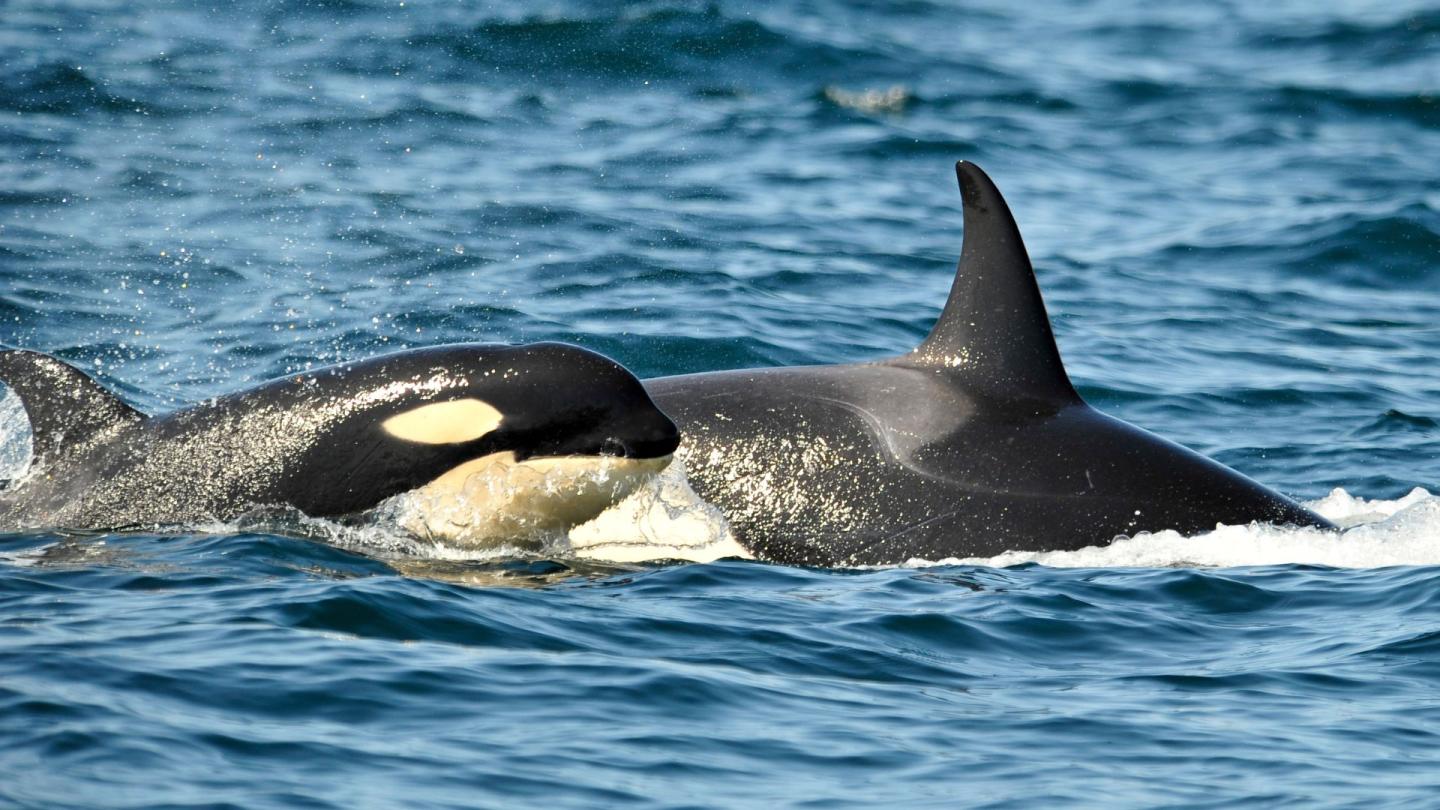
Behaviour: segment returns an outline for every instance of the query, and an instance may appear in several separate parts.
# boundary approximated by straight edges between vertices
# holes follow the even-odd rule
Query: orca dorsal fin
[[[38,464],[57,457],[67,448],[79,446],[115,428],[144,419],[144,415],[122,401],[84,373],[63,361],[45,354],[24,350],[2,350],[0,354],[0,380],[19,397],[30,421],[33,441],[32,456]]]
[[[1079,397],[1065,372],[1031,265],[1018,228],[1003,197],[988,176],[974,164],[961,160],[955,165],[963,203],[963,246],[954,282],[944,309],[926,339],[902,361],[917,366],[949,370],[991,393],[1060,402],[1079,401]]]

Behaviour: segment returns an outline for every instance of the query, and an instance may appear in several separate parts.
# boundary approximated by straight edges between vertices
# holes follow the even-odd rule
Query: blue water
[[[58,353],[149,411],[161,411],[296,370],[400,348],[456,341],[565,339],[611,354],[643,376],[743,366],[847,362],[904,352],[923,337],[945,297],[961,236],[953,160],[976,160],[1005,191],[1033,255],[1069,371],[1091,404],[1208,454],[1357,528],[1343,535],[1234,526],[1197,538],[1139,537],[1108,549],[865,571],[806,570],[755,563],[611,564],[573,558],[416,560],[230,525],[165,536],[0,538],[0,804],[24,807],[699,806],[1434,806],[1440,772],[1440,497],[1440,464],[1440,13],[1431,2],[995,2],[593,3],[565,0],[496,8],[411,1],[239,2],[218,7],[126,0],[11,0],[0,11],[0,343]],[[12,402],[0,456],[13,466],[25,450]]]

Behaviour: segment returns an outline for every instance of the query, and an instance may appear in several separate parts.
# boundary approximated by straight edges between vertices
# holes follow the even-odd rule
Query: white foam
[[[1420,487],[1396,500],[1371,500],[1355,497],[1338,488],[1324,498],[1305,505],[1345,529],[1340,532],[1256,524],[1241,526],[1218,525],[1213,531],[1189,537],[1170,531],[1119,539],[1112,544],[1071,551],[1011,551],[992,557],[909,561],[905,567],[958,564],[1002,567],[1031,562],[1054,567],[1223,567],[1289,564],[1309,564],[1348,568],[1366,568],[1405,565],[1440,565],[1440,499]]]
[[[682,462],[677,460],[655,479],[593,520],[571,530],[568,539],[571,552],[577,557],[614,562],[640,562],[663,559],[708,562],[727,557],[752,558],[752,554],[736,541],[720,511],[700,498],[689,485]]]
[[[28,469],[31,459],[31,433],[29,421],[19,397],[7,387],[0,386],[4,396],[0,396],[0,481],[18,478]]]
[[[1312,510],[1342,527],[1348,527],[1378,522],[1414,505],[1435,497],[1425,489],[1417,487],[1403,497],[1395,500],[1369,500],[1353,496],[1341,488],[1334,489],[1326,497],[1305,504]]]

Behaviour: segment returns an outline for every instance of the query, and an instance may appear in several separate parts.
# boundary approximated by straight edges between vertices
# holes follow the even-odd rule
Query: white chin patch
[[[494,454],[467,462],[420,488],[400,496],[394,504],[396,519],[404,529],[420,537],[472,548],[533,545],[564,534],[572,528],[592,519],[659,474],[670,462],[671,456],[641,460],[607,456],[574,456],[517,460],[512,452]]]

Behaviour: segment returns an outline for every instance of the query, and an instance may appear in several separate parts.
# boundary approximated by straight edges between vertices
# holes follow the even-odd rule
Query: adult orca
[[[468,344],[423,348],[289,376],[162,416],[146,417],[73,367],[45,354],[20,350],[0,351],[0,379],[19,396],[32,424],[32,469],[0,494],[0,530],[36,529],[120,530],[236,517],[259,507],[290,507],[315,517],[335,517],[363,512],[400,493],[413,492],[398,516],[414,532],[466,544],[508,542],[585,523],[665,467],[679,441],[675,424],[656,407],[638,380],[619,364],[592,352],[560,343],[517,346]]]
[[[923,344],[907,354],[887,360],[849,365],[738,370],[646,380],[651,397],[680,425],[684,438],[678,453],[696,493],[722,510],[739,542],[763,560],[812,565],[897,564],[914,558],[989,557],[1007,550],[1066,550],[1107,543],[1118,536],[1168,529],[1191,535],[1224,524],[1263,522],[1330,527],[1326,520],[1244,476],[1184,448],[1094,410],[1081,399],[1064,370],[1029,259],[1010,210],[992,181],[973,163],[956,164],[963,204],[963,245],[956,278],[942,314]]]

